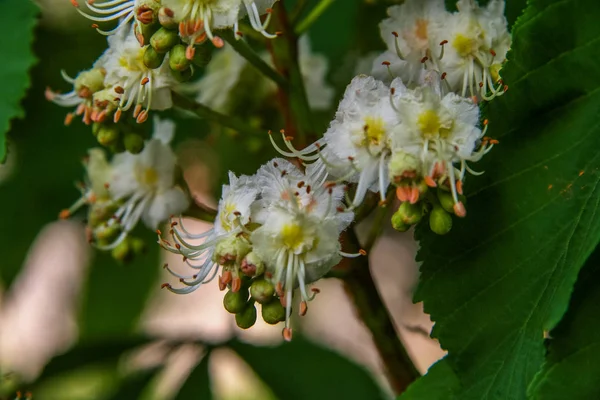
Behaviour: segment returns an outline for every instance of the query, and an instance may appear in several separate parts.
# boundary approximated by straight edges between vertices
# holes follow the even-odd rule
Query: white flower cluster
[[[98,249],[111,250],[121,245],[141,219],[147,228],[155,230],[172,215],[182,213],[189,205],[189,198],[186,192],[176,184],[176,157],[169,145],[174,133],[174,123],[170,121],[161,121],[155,118],[153,138],[147,142],[142,152],[134,155],[128,152],[116,154],[109,163],[103,150],[97,148],[91,149],[85,163],[87,175],[86,181],[81,187],[82,196],[72,207],[61,212],[60,218],[68,218],[83,205],[88,205],[88,238]]]
[[[344,191],[342,186],[325,183],[326,175],[324,170],[309,166],[305,172],[283,159],[275,159],[260,168],[255,175],[237,177],[230,172],[230,184],[224,187],[213,229],[197,236],[187,231],[180,220],[171,224],[170,239],[158,238],[162,247],[176,254],[181,254],[188,265],[196,271],[190,276],[181,275],[169,269],[187,287],[174,289],[168,284],[163,285],[175,293],[188,293],[213,279],[218,272],[218,266],[223,267],[218,286],[223,290],[229,284],[233,293],[243,290],[244,281],[249,277],[265,275],[273,285],[274,292],[266,298],[257,300],[263,304],[263,316],[267,322],[276,323],[280,320],[265,317],[265,307],[274,302],[280,302],[285,309],[283,317],[285,321],[284,337],[289,340],[292,336],[289,324],[294,289],[299,287],[302,300],[300,313],[304,314],[307,309],[307,302],[315,296],[307,290],[307,285],[321,278],[344,257],[360,256],[342,252],[339,237],[342,231],[352,222],[353,214],[345,210],[341,201]]]

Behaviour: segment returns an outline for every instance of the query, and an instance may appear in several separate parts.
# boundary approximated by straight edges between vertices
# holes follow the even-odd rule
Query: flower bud
[[[150,25],[156,22],[157,18],[157,12],[161,4],[161,0],[137,0],[135,10],[136,15],[135,15],[137,22],[146,25]]]
[[[273,298],[275,292],[275,288],[271,283],[264,279],[258,279],[251,283],[250,290],[250,294],[254,300],[262,304],[269,303]]]
[[[101,145],[105,146],[109,146],[117,142],[120,136],[120,132],[116,125],[104,125],[99,128],[97,135],[97,140]]]
[[[257,313],[256,308],[253,304],[249,304],[240,312],[236,313],[235,317],[236,323],[239,327],[243,329],[247,329],[251,327],[255,324],[257,317]]]
[[[176,44],[169,52],[169,65],[172,70],[179,71],[183,71],[188,69],[191,63],[191,61],[187,59],[186,54],[186,47],[182,44]]]
[[[391,221],[392,227],[396,230],[401,232],[405,232],[409,229],[411,225],[407,224],[404,222],[402,214],[401,214],[398,209],[392,216]]]
[[[455,203],[451,193],[445,190],[439,189],[437,191],[437,196],[441,206],[446,212],[450,213],[454,213],[453,206],[454,208],[454,203]]]
[[[106,73],[105,69],[99,68],[92,68],[92,69],[79,73],[75,79],[75,85],[74,87],[79,96],[85,98],[90,97],[94,93],[104,88],[104,80]]]
[[[126,263],[132,261],[134,255],[129,242],[128,238],[125,239],[111,251],[111,254],[114,259],[122,263]]]
[[[429,218],[430,227],[433,232],[440,235],[445,235],[451,230],[452,226],[452,216],[441,207],[436,205],[431,212]]]
[[[125,149],[129,152],[133,154],[138,154],[143,150],[144,146],[144,141],[143,136],[138,133],[132,132],[128,132],[124,134],[123,142]]]
[[[105,226],[107,225],[97,227],[94,231],[94,235],[96,239],[103,241],[111,242],[117,238],[121,232],[121,224],[113,224],[109,226]]]
[[[193,69],[189,68],[183,71],[179,71],[171,69],[172,76],[179,82],[183,83],[184,82],[188,81],[192,76],[192,70]]]
[[[150,39],[150,45],[159,53],[165,53],[169,51],[173,46],[179,43],[180,39],[177,32],[169,30],[163,27],[162,26],[159,30],[154,33]]]
[[[405,179],[413,179],[417,176],[420,169],[420,162],[412,155],[402,151],[398,151],[393,153],[388,166],[390,177],[394,178],[395,182],[404,180]]]
[[[146,46],[143,57],[143,62],[146,67],[151,69],[155,69],[159,67],[162,63],[164,59],[166,53],[159,53],[151,46]]]
[[[250,251],[251,247],[246,240],[235,236],[231,236],[219,242],[215,247],[215,251],[213,255],[213,260],[218,264],[224,266],[232,265],[247,255]]]
[[[137,21],[134,25],[134,33],[137,39],[140,46],[145,46],[149,44],[150,40],[154,33],[158,30],[159,26],[153,23],[144,23]],[[152,14],[148,14],[151,19]]]
[[[403,202],[398,209],[394,215],[398,214],[404,224],[411,225],[417,224],[421,219],[423,215],[423,208],[422,204],[418,203],[414,204],[410,204],[410,202]]]
[[[269,303],[263,304],[261,312],[263,320],[269,324],[274,325],[285,320],[285,309],[282,305],[280,301],[276,299],[272,299]]]
[[[158,18],[159,22],[164,28],[173,30],[177,28],[178,24],[174,17],[174,12],[170,9],[166,7],[161,7],[158,12]]]
[[[223,299],[223,304],[225,309],[229,312],[235,314],[242,312],[246,307],[249,294],[247,289],[242,289],[236,292],[228,291]]]
[[[263,274],[265,269],[264,264],[260,258],[253,252],[249,252],[246,256],[242,261],[240,268],[243,273],[247,276],[253,277],[254,276],[259,276]]]

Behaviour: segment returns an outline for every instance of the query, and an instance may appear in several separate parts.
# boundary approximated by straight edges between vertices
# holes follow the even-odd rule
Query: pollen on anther
[[[171,288],[171,285],[168,283],[164,283],[161,285],[161,289],[166,288]]]
[[[428,57],[426,56],[422,58],[420,62],[423,63],[425,63],[428,59]]]
[[[384,61],[383,60],[382,65],[386,66],[390,66],[392,64],[388,61]]]
[[[360,249],[359,252],[360,255],[365,256],[367,255],[367,251],[363,249]]]
[[[91,24],[91,27],[94,29],[98,29],[99,27],[99,25],[94,23],[95,24]]]
[[[396,38],[399,37],[398,33],[394,31],[393,30],[392,35],[394,35]]]
[[[156,232],[158,235],[162,235],[162,232],[161,231],[157,229]]]
[[[446,78],[447,74],[445,71],[443,74],[442,72],[441,79],[442,80],[444,80]]]
[[[440,46],[443,46],[448,43],[448,40],[444,40],[440,42]]]

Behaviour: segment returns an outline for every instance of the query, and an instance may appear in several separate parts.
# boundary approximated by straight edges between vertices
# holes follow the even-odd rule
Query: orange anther
[[[164,283],[162,284],[161,285],[161,289],[166,288],[171,288],[171,285],[168,283]]]
[[[222,48],[224,45],[224,40],[219,37],[214,37],[212,41],[213,45],[217,48]]]
[[[300,304],[300,308],[299,315],[301,316],[305,316],[307,312],[307,303],[306,301],[302,301]]]
[[[448,40],[444,40],[440,42],[440,46],[443,46],[448,43]]]
[[[456,215],[461,218],[466,216],[466,210],[463,203],[461,202],[459,202],[454,204],[453,208]]]
[[[584,176],[585,171],[581,170],[578,175],[580,178],[583,174]]]
[[[114,115],[114,116],[113,120],[115,124],[116,123],[120,120],[122,112],[121,108],[117,109]]]
[[[192,60],[194,58],[195,52],[195,48],[191,45],[186,48],[186,54],[185,52],[186,57],[188,60]]]
[[[59,214],[59,218],[65,220],[63,219],[68,219],[71,215],[70,211],[67,209],[63,209]]]
[[[142,86],[146,85],[149,81],[150,79],[148,77],[144,77],[141,81],[140,83]]]
[[[231,290],[231,291],[235,293],[240,291],[242,283],[241,278],[237,277],[236,277],[232,279]]]
[[[133,115],[134,119],[135,117],[136,119],[142,110],[142,105],[138,103],[134,109]]]
[[[408,195],[406,191],[406,187],[402,186],[398,186],[396,190],[396,195],[398,199],[399,200],[403,202],[407,201],[409,196]]]
[[[292,332],[291,328],[285,327],[282,332],[282,335],[285,341],[290,342],[292,339]]]
[[[94,29],[98,29],[99,27],[99,25],[95,23],[90,25],[92,26],[91,27]]]
[[[393,35],[397,38],[399,36],[397,32],[393,31],[392,34]]]
[[[367,251],[363,249],[361,249],[358,251],[360,255],[365,256],[367,255]]]
[[[409,204],[415,204],[418,202],[420,194],[419,189],[415,187],[411,188],[413,189],[408,188],[411,190],[408,201],[411,203]]]
[[[383,60],[382,65],[386,66],[390,66],[392,64],[388,61],[384,61]]]
[[[437,183],[433,180],[433,178],[429,176],[426,176],[424,179],[426,185],[433,188],[433,187],[437,187]]]
[[[65,117],[64,124],[65,125],[67,126],[71,124],[74,117],[74,114],[70,113],[67,113]]]
[[[460,180],[456,182],[456,188],[457,192],[461,195],[463,195],[463,184]]]

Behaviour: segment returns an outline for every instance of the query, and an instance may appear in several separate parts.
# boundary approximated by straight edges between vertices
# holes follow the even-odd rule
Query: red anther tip
[[[360,249],[359,252],[359,254],[363,255],[361,256],[365,256],[367,255],[367,251],[363,249]]]
[[[68,219],[71,215],[70,211],[67,209],[63,210],[59,213],[59,218],[65,220],[63,219]]]
[[[495,139],[491,139],[490,138],[489,143],[495,145],[499,144],[499,141]]]
[[[264,11],[267,13],[271,13],[272,12],[272,8],[268,8]]]
[[[168,8],[164,8],[164,12],[167,16],[172,17],[174,16],[174,13],[172,9]]]
[[[143,87],[145,85],[149,82],[149,78],[148,77],[144,77],[141,81],[140,83]]]
[[[164,263],[166,264],[163,264],[163,268],[165,269],[168,268],[168,263]]]
[[[94,23],[95,24],[91,24],[91,27],[94,29],[98,29],[99,27],[99,25]]]
[[[319,294],[320,293],[320,289],[316,288],[311,288],[311,291],[316,294]]]
[[[392,34],[394,36],[397,38],[399,36],[397,32],[393,31]]]
[[[427,175],[424,179],[425,182],[427,186],[432,187],[437,187],[437,183],[434,181],[432,177],[428,176]]]
[[[505,85],[503,89],[503,90],[505,93],[508,89],[508,85]]]
[[[428,59],[428,57],[426,56],[422,58],[420,62],[423,63],[425,63]]]
[[[295,138],[292,136],[286,136],[285,139],[287,141],[291,141]]]
[[[384,61],[383,60],[382,65],[386,66],[390,66],[392,64],[388,61]]]
[[[161,285],[161,289],[167,288],[171,288],[171,285],[168,283],[164,283],[162,284]]]
[[[299,312],[300,316],[305,316],[307,312],[307,308],[308,309],[306,301],[302,301],[300,304],[300,310]]]
[[[70,0],[71,4],[75,7],[79,7],[79,5],[77,1],[75,0]]]
[[[483,88],[484,85],[483,82],[480,82],[479,85],[480,88]]]
[[[490,49],[490,54],[495,57],[496,56],[496,52],[492,49]]]
[[[283,329],[282,334],[283,337],[285,341],[290,342],[291,342],[292,338],[292,332],[291,328],[287,328],[287,327]]]
[[[461,195],[463,195],[463,184],[460,180],[456,182],[456,188],[457,192]]]
[[[490,120],[486,119],[483,121],[483,124],[484,126],[488,125],[489,121]]]
[[[217,48],[222,48],[224,45],[224,40],[219,37],[214,37],[212,41],[213,45]]]
[[[448,40],[444,40],[440,42],[440,46],[443,46],[448,43]]]
[[[158,235],[162,235],[162,232],[161,231],[157,229],[156,232]]]
[[[238,31],[236,32],[235,32],[237,36],[242,37],[244,36],[242,32]]]
[[[396,89],[394,88],[390,88],[390,92],[393,96],[395,93]]]
[[[340,207],[342,206],[336,208],[337,213],[338,212],[340,212],[340,213],[345,211],[344,207]]]
[[[457,216],[462,218],[466,216],[466,210],[463,203],[461,202],[457,202],[459,203],[455,203],[453,207],[454,211]]]
[[[442,80],[444,80],[446,78],[447,74],[445,71],[443,74],[442,72],[441,79]]]

